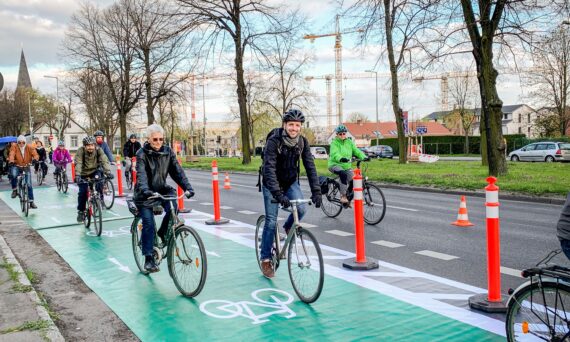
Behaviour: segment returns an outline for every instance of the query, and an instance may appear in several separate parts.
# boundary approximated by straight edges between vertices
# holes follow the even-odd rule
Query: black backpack
[[[265,146],[267,145],[267,141],[272,137],[275,136],[279,137],[279,142],[277,150],[280,155],[282,151],[283,141],[281,137],[282,131],[283,128],[274,128],[267,134],[265,142]],[[296,166],[297,168],[297,179],[299,179],[300,171],[300,161],[302,153],[304,149],[304,142],[305,140],[303,136],[299,136],[299,141],[296,148],[299,155],[299,159]],[[264,156],[265,148],[263,148],[261,152],[261,158],[262,162],[259,168],[258,173],[258,183],[255,185],[258,187],[258,191],[261,192],[262,179],[264,163]]]

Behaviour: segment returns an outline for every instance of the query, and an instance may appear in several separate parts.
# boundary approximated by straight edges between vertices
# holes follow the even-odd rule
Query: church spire
[[[17,85],[16,89],[23,88],[32,88],[32,86],[27,66],[23,50],[22,48],[21,55],[19,69],[17,84]]]

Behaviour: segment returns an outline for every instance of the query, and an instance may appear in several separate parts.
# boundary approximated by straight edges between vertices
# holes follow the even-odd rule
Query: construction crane
[[[324,34],[316,35],[312,34],[308,34],[303,37],[305,39],[309,39],[313,43],[315,39],[320,38],[334,36],[335,38],[335,77],[334,75],[335,83],[335,89],[336,107],[338,122],[342,122],[343,120],[342,77],[342,34],[345,34],[357,32],[363,32],[363,29],[359,29],[341,32],[340,29],[340,15],[336,15],[335,24],[335,32],[333,33]]]

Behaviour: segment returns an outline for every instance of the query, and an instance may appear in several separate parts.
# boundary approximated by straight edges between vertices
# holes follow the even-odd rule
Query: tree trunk
[[[399,163],[402,164],[406,163],[407,159],[407,152],[404,128],[403,125],[403,112],[399,105],[399,95],[398,72],[395,60],[392,33],[392,22],[391,1],[387,0],[384,0],[385,14],[386,42],[388,53],[391,77],[391,94],[393,111],[395,116],[398,136],[399,156]]]
[[[145,78],[145,86],[147,106],[146,111],[147,109],[147,124],[150,125],[154,123],[154,119],[152,102],[152,77],[150,67],[150,50],[145,48],[143,51],[144,56]]]
[[[249,124],[249,119],[247,109],[247,89],[244,81],[243,58],[243,52],[241,34],[241,28],[239,22],[236,25],[236,37],[234,38],[235,46],[235,62],[237,81],[237,92],[241,125],[242,151],[243,155],[242,164],[251,164],[251,155],[249,133],[250,133]]]
[[[469,137],[468,132],[469,131],[465,130],[465,145],[464,152],[467,156],[468,155],[470,151],[469,150]]]
[[[121,112],[120,111],[119,116],[120,131],[121,137],[121,146],[125,146],[123,145],[125,144],[127,139],[126,140],[127,130],[126,126],[127,118],[127,113]]]

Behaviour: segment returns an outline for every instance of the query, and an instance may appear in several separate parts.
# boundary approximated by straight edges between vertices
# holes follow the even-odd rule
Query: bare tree
[[[469,137],[471,130],[471,128],[477,117],[474,112],[475,104],[479,103],[476,85],[473,78],[466,76],[462,77],[454,77],[450,79],[449,86],[449,95],[454,104],[454,109],[448,117],[448,120],[452,120],[460,126],[461,131],[465,138],[464,154],[469,154]],[[468,74],[464,69],[461,72]]]
[[[369,122],[369,121],[368,117],[364,114],[360,112],[352,112],[354,113],[350,113],[347,118],[346,121],[352,123],[364,123]]]
[[[544,132],[552,133],[555,135],[564,136],[566,131],[570,126],[570,110],[568,107],[568,103],[570,92],[570,33],[567,26],[559,26],[548,36],[542,39],[540,43],[533,49],[533,57],[535,68],[531,70],[529,81],[529,85],[534,87],[534,91],[529,95],[544,107],[550,107],[556,116],[542,115],[539,123],[542,127]],[[552,131],[553,126],[558,128],[554,131]]]
[[[122,145],[126,140],[127,116],[141,98],[144,81],[144,74],[136,56],[137,51],[134,42],[136,34],[130,13],[133,11],[131,2],[127,0],[121,0],[106,8],[101,10],[88,3],[83,4],[78,12],[73,15],[64,42],[65,57],[77,68],[88,68],[95,69],[102,75],[106,81],[105,87],[109,89],[119,120],[121,139]],[[113,121],[110,117],[108,121]]]
[[[23,114],[27,112],[27,98],[24,94],[20,94],[21,99],[18,99],[16,91],[8,89],[4,89],[0,94],[0,134],[5,135],[13,135],[15,136],[20,135],[23,123],[27,122],[27,115]]]
[[[441,15],[437,7],[441,0],[357,0],[346,12],[353,16],[356,27],[364,29],[364,33],[361,43],[365,45],[371,43],[385,45],[391,77],[391,93],[392,107],[397,125],[399,151],[406,151],[406,142],[404,128],[404,119],[403,110],[400,106],[400,95],[399,74],[405,64],[405,59],[406,52],[415,48],[421,48],[423,43],[420,42],[425,31],[430,30]],[[399,153],[399,163],[405,163],[407,158],[406,153]]]
[[[221,48],[225,49],[226,39],[232,40],[234,57],[234,64],[236,75],[237,94],[241,126],[241,136],[243,156],[242,163],[248,165],[251,161],[251,154],[250,137],[251,131],[249,127],[250,123],[247,107],[247,91],[244,76],[244,54],[248,48],[256,49],[258,40],[270,36],[281,34],[290,30],[283,26],[282,22],[278,17],[278,9],[268,5],[262,0],[250,0],[246,1],[234,0],[219,0],[215,1],[205,0],[176,0],[184,10],[180,11],[183,15],[194,19],[205,26],[204,38],[208,52],[217,47],[217,43],[221,43]]]

